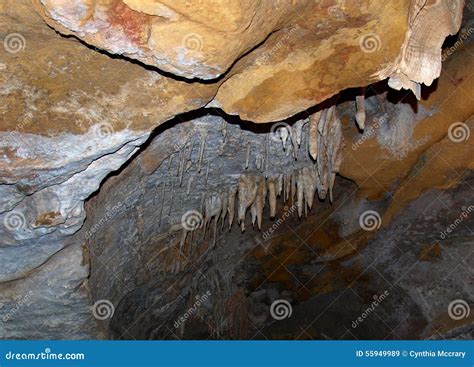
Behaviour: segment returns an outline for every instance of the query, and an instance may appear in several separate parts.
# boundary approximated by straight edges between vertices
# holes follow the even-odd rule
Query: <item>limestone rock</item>
[[[123,165],[147,139],[152,129],[176,115],[202,106],[211,99],[217,87],[201,84],[190,84],[165,77],[124,60],[114,59],[89,49],[80,43],[61,37],[43,23],[28,1],[8,1],[0,3],[1,38],[4,42],[0,51],[0,110],[2,121],[0,128],[0,218],[1,258],[0,277],[3,281],[16,279],[42,264],[64,246],[63,237],[75,233],[84,221],[84,200],[99,188],[100,183],[109,173]]]
[[[309,6],[305,3],[300,3],[246,0],[242,1],[220,0],[202,1],[136,0],[92,1],[35,0],[36,7],[50,23],[65,33],[74,34],[95,46],[117,54],[126,56],[186,78],[214,79],[225,73],[236,60],[267,37],[273,31],[281,27],[290,17],[294,18]]]
[[[441,47],[446,37],[457,33],[460,27],[462,18],[462,11],[465,0],[437,0],[433,1],[417,0],[412,3],[409,18],[409,28],[399,58],[384,70],[377,75],[383,79],[389,77],[389,85],[395,89],[410,89],[419,100],[421,96],[420,84],[424,84],[428,86],[441,75]]]

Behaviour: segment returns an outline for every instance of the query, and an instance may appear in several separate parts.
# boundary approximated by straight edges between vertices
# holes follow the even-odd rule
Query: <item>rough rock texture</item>
[[[392,153],[383,142],[389,142],[392,138],[388,133],[392,130],[391,120],[395,118],[392,111],[385,109],[379,105],[378,98],[371,98],[368,104],[367,120],[365,132],[360,134],[352,129],[346,131],[350,135],[345,138],[353,143],[346,144],[341,172],[345,176],[357,182],[364,195],[370,198],[378,197],[381,189],[389,191],[398,183],[401,177],[406,177],[418,161],[420,156],[429,146],[447,136],[450,130],[454,130],[455,124],[469,119],[473,112],[472,102],[474,98],[470,91],[474,88],[474,80],[471,71],[474,67],[474,59],[470,56],[474,50],[472,43],[466,44],[447,60],[443,66],[443,72],[436,87],[431,88],[428,98],[417,103],[408,97],[387,96],[392,100],[402,99],[404,105],[417,105],[417,114],[428,114],[425,118],[418,121],[405,121],[404,126],[412,125],[412,132],[408,140],[404,139],[403,146],[408,148],[402,159]],[[461,133],[466,129],[460,128],[455,130]],[[377,91],[378,86],[374,86],[373,90]],[[469,159],[468,155],[464,156]]]
[[[1,152],[0,167],[2,174],[0,216],[2,222],[12,225],[0,228],[0,235],[5,246],[1,248],[2,258],[5,262],[0,271],[1,280],[13,280],[42,263],[62,246],[55,243],[57,239],[77,231],[84,220],[83,201],[97,189],[105,176],[122,165],[148,137],[152,128],[175,115],[205,104],[212,97],[212,87],[175,81],[122,60],[113,60],[78,43],[58,37],[53,30],[45,28],[38,16],[34,15],[28,2],[2,2],[1,21],[5,40],[17,27],[25,34],[16,37],[24,48],[14,52],[6,46],[1,51],[2,74],[0,74],[2,115],[0,148]],[[20,245],[33,239],[38,239],[37,248]],[[19,268],[17,259],[21,252],[24,265]],[[40,249],[40,256],[32,255]]]
[[[439,0],[427,2],[426,0],[417,0],[412,2],[412,7],[409,18],[409,26],[399,59],[380,74],[381,79],[390,76],[389,85],[398,90],[402,88],[412,90],[418,99],[422,98],[420,84],[429,85],[440,76],[442,56],[440,50],[446,36],[457,33],[461,24],[462,18],[461,10],[464,6],[464,0]]]
[[[46,21],[63,33],[75,35],[90,44],[112,53],[124,55],[180,76],[190,78],[213,79],[225,74],[223,82],[211,104],[231,114],[238,114],[242,119],[259,122],[278,121],[325,100],[345,88],[365,85],[391,76],[391,84],[402,75],[412,83],[430,84],[439,74],[441,59],[441,43],[447,35],[455,33],[459,27],[464,1],[460,0],[448,1],[440,0],[428,4],[424,1],[397,0],[383,3],[373,0],[361,3],[346,1],[214,1],[210,3],[192,2],[119,0],[90,2],[86,1],[34,0],[36,7]],[[440,21],[432,22],[426,20],[434,17]],[[427,25],[434,27],[435,33]]]

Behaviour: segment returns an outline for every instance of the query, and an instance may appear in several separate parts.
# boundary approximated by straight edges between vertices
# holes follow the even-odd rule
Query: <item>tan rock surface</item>
[[[204,79],[214,79],[225,74],[224,82],[210,106],[220,107],[229,114],[238,114],[242,119],[258,122],[278,121],[313,106],[346,88],[366,85],[391,76],[390,85],[396,88],[410,88],[419,96],[421,83],[429,84],[440,75],[441,45],[445,37],[456,32],[460,25],[463,0],[439,0],[432,3],[398,0],[383,2],[371,0],[360,2],[343,1],[219,1],[203,2],[199,1],[139,0],[89,1],[33,0],[37,9],[48,23],[63,33],[75,35],[90,44],[112,53],[126,56],[182,77]],[[423,47],[418,46],[426,40]]]
[[[443,66],[443,72],[439,80],[437,88],[432,90],[428,98],[419,102],[422,107],[435,112],[432,116],[427,117],[419,122],[415,127],[411,138],[411,142],[421,142],[417,146],[409,150],[403,159],[397,159],[386,149],[379,144],[376,138],[379,128],[373,129],[367,128],[364,135],[356,132],[353,128],[345,129],[345,138],[349,141],[358,142],[362,144],[355,146],[348,144],[345,148],[341,174],[357,182],[362,191],[361,195],[373,198],[379,197],[381,192],[390,191],[401,177],[406,177],[415,166],[421,154],[433,144],[443,139],[447,139],[450,127],[457,123],[465,121],[474,113],[474,79],[472,72],[474,65],[474,59],[471,55],[474,51],[474,46],[470,44],[458,50],[456,54],[449,58]],[[462,148],[463,144],[459,144],[454,147]],[[469,167],[469,158],[466,164],[465,168]],[[404,144],[409,145],[409,140]]]
[[[116,1],[88,3],[83,1],[67,2],[54,0],[42,1],[34,0],[36,7],[48,23],[65,34],[73,34],[90,44],[114,53],[122,54],[172,73],[190,78],[213,79],[223,74],[232,66],[223,85],[211,105],[220,107],[229,114],[238,114],[245,120],[263,122],[283,119],[312,106],[348,87],[366,85],[379,79],[373,75],[397,59],[408,29],[407,19],[410,9],[408,0],[398,0],[385,3],[366,1],[362,5],[344,1],[263,2],[214,2],[203,5],[199,2]]]

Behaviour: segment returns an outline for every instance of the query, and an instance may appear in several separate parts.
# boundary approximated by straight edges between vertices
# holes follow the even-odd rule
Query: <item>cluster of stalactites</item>
[[[217,235],[219,219],[223,228],[227,217],[229,230],[235,219],[235,214],[237,210],[237,220],[243,232],[245,228],[246,213],[250,211],[252,225],[261,229],[264,209],[268,199],[270,217],[275,218],[277,214],[277,198],[282,199],[284,203],[289,202],[296,207],[299,217],[311,210],[316,192],[320,199],[324,200],[329,192],[329,198],[332,202],[332,192],[336,176],[342,163],[343,138],[341,122],[337,114],[336,105],[315,113],[307,120],[298,121],[292,128],[287,137],[282,136],[283,148],[287,145],[287,140],[291,142],[293,152],[296,156],[302,140],[303,125],[308,123],[308,146],[309,154],[314,161],[300,169],[294,170],[290,173],[273,176],[257,173],[248,173],[240,175],[238,184],[225,189],[219,193],[214,192],[203,196],[203,204],[201,210],[203,219],[201,225],[197,229],[207,229],[212,222],[214,229],[214,243]],[[364,95],[356,97],[357,114],[355,118],[359,128],[363,129],[365,120]],[[184,228],[183,238],[185,242],[187,232]],[[249,160],[249,153],[247,149],[246,166]]]
[[[336,106],[331,107],[317,112],[310,117],[308,133],[309,135],[309,152],[311,157],[316,161],[317,171],[321,186],[325,189],[329,189],[330,200],[332,201],[332,189],[334,185],[335,177],[340,168],[342,161],[343,139],[341,121],[337,115]]]
[[[277,215],[277,201],[279,197],[285,203],[289,202],[296,207],[300,217],[312,208],[316,191],[321,199],[326,198],[327,187],[320,179],[317,165],[311,164],[289,174],[280,174],[274,177],[265,177],[259,174],[242,174],[237,185],[224,190],[220,193],[211,193],[205,197],[202,224],[195,229],[207,229],[212,223],[215,239],[218,229],[219,220],[223,229],[226,219],[230,230],[234,222],[237,211],[237,220],[243,232],[245,228],[246,213],[250,212],[252,225],[261,229],[264,209],[268,200],[270,217],[274,219]]]

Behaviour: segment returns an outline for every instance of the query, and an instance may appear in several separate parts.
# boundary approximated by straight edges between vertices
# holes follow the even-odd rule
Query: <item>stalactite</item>
[[[281,196],[283,189],[283,179],[284,175],[283,174],[279,174],[278,176],[277,183],[277,195],[280,196]]]
[[[219,218],[220,215],[222,210],[222,200],[220,196],[220,195],[213,193],[206,198],[205,207],[205,211],[204,224],[206,227],[213,217],[215,217]]]
[[[229,226],[229,230],[232,226],[235,214],[235,201],[238,188],[236,185],[235,187],[230,187],[229,189],[228,196],[228,200]]]
[[[285,174],[285,191],[286,195],[285,202],[286,202],[290,199],[291,187],[291,183],[292,179],[291,177],[291,173],[287,173],[289,174]]]
[[[318,127],[318,155],[317,164],[319,177],[323,188],[319,191],[324,198],[326,194],[328,186],[328,179],[329,175],[328,173],[329,151],[329,146],[331,139],[328,135],[329,129],[335,110],[335,106],[330,106],[327,110],[324,117],[321,118]]]
[[[321,118],[323,111],[319,111],[314,114],[310,116],[309,122],[308,133],[308,143],[310,156],[315,160],[317,159],[318,147],[317,148],[318,136],[318,124]]]
[[[303,134],[303,126],[310,120],[308,119],[304,119],[297,121],[294,126],[294,131],[296,139],[298,146],[299,147],[301,146]]]
[[[206,202],[205,209],[204,224],[204,228],[205,232],[210,221],[214,218],[213,246],[217,245],[216,244],[217,236],[217,224],[222,211],[222,200],[220,195],[214,193],[207,197]]]
[[[255,158],[255,163],[257,170],[260,170],[261,169],[261,165],[262,161],[261,163],[262,158],[260,154],[261,153],[257,153],[256,157]]]
[[[206,143],[207,133],[203,133],[201,136],[201,141],[199,153],[198,167],[198,171],[200,174],[202,167],[202,163],[204,154],[205,146]]]
[[[296,176],[294,172],[291,175],[291,186],[290,197],[290,201],[291,205],[294,205],[294,200],[296,192]]]
[[[163,211],[164,207],[165,192],[166,182],[163,182],[162,185],[161,203],[159,218],[159,226],[161,227]]]
[[[265,168],[265,172],[268,172],[269,161],[270,153],[269,151],[270,147],[269,140],[269,136],[267,133],[265,143]]]
[[[290,136],[291,143],[293,156],[293,159],[297,160],[299,150],[297,141],[296,134],[294,127],[293,126]]]
[[[257,209],[253,203],[250,208],[251,219],[252,227],[255,227],[255,223],[257,218]]]
[[[304,186],[303,177],[301,171],[294,175],[298,177],[294,180],[297,181],[297,204],[298,216],[301,218],[303,212],[304,198],[304,193],[303,184]]]
[[[336,174],[339,170],[342,160],[342,153],[343,143],[342,128],[340,120],[337,114],[336,106],[331,106],[327,111],[324,117],[324,113],[323,113],[318,124],[317,162],[318,182],[318,194],[321,199],[325,198],[329,189],[330,200],[332,200],[332,190]]]
[[[172,182],[171,186],[170,203],[169,205],[168,216],[172,215],[171,214],[171,212],[173,204],[174,192],[174,185]]]
[[[227,122],[224,120],[223,119],[221,126],[221,130],[223,138],[224,143],[225,142],[227,137]]]
[[[227,214],[228,208],[228,192],[225,190],[221,192],[221,201],[222,205],[220,217],[221,221],[221,229],[223,229],[225,221],[225,218]]]
[[[221,127],[221,131],[223,139],[220,145],[218,153],[219,156],[222,156],[226,142],[227,134],[227,125],[226,121],[223,120]]]
[[[245,227],[245,214],[247,209],[253,202],[257,193],[257,186],[256,182],[255,177],[248,175],[241,175],[240,178],[238,188],[238,220],[241,226],[241,230],[244,231]]]
[[[315,193],[318,181],[317,172],[313,166],[313,168],[307,167],[303,167],[302,172],[302,178],[304,193],[304,198],[308,208],[312,208]]]
[[[190,161],[192,161],[192,154],[194,146],[194,139],[191,139],[190,143],[190,147],[187,160]]]
[[[270,177],[270,178],[267,179],[267,183],[269,200],[270,210],[270,217],[273,218],[276,216],[276,200],[277,192],[275,183],[274,179]]]
[[[251,146],[249,142],[247,145],[246,158],[245,169],[248,169],[249,165],[250,157],[250,152]]]
[[[179,177],[180,175],[182,164],[183,153],[183,149],[182,148],[179,152],[178,159],[176,175],[176,177]]]
[[[216,147],[215,136],[211,136],[202,132],[199,141],[197,136],[179,151],[175,152],[177,158],[169,157],[169,161],[178,164],[178,178],[173,178],[175,165],[168,175],[168,181],[162,184],[162,200],[160,214],[160,226],[165,209],[170,217],[174,206],[183,199],[176,194],[181,193],[198,201],[199,197],[190,194],[193,189],[203,190],[200,213],[204,216],[204,231],[194,233],[194,237],[199,237],[204,232],[202,239],[206,239],[206,228],[214,229],[213,244],[217,246],[218,232],[228,223],[231,230],[235,217],[244,232],[247,211],[249,209],[253,225],[261,229],[264,209],[268,198],[270,219],[277,216],[277,198],[281,197],[285,204],[291,198],[291,205],[296,207],[300,218],[311,210],[316,192],[323,200],[328,194],[331,201],[335,177],[340,168],[342,160],[342,127],[335,105],[311,115],[309,119],[296,121],[291,128],[285,127],[277,131],[284,147],[283,153],[278,146],[271,146],[270,134],[253,141],[254,149],[248,139],[242,144],[241,149],[245,155],[245,169],[252,168],[250,172],[238,175],[238,185],[235,185],[236,176],[232,175],[226,176],[225,182],[216,182],[227,173],[216,165],[216,151],[211,156],[211,147]],[[192,254],[194,245],[200,241],[193,242],[193,231],[184,231],[175,237],[175,241],[179,243],[179,249]],[[292,166],[281,173],[277,172],[289,161]],[[170,196],[169,209],[164,206],[165,194]],[[217,192],[209,194],[209,187],[220,187]],[[224,142],[230,135],[223,129]],[[241,171],[244,156],[238,162]],[[276,147],[279,151],[272,157]],[[222,154],[229,155],[226,149]],[[286,144],[289,138],[292,144]],[[293,163],[291,156],[297,161]],[[185,185],[185,189],[178,188]],[[189,168],[191,171],[185,175]],[[289,160],[285,155],[290,155]],[[308,158],[308,152],[312,159]]]
[[[186,161],[185,172],[188,172],[192,166],[192,160],[188,160]]]
[[[339,172],[342,163],[343,153],[342,155],[344,145],[341,122],[339,118],[335,112],[333,123],[331,126],[331,136],[333,137],[331,141],[332,143],[331,147],[330,174],[329,189],[330,201],[333,202],[332,190],[334,186],[335,179],[337,172]]]
[[[355,118],[358,126],[361,130],[364,130],[366,118],[365,103],[365,97],[363,93],[362,95],[360,95],[356,96],[356,114]]]
[[[287,128],[288,127],[281,127],[276,131],[278,131],[279,137],[282,142],[283,150],[286,151],[286,144],[289,136],[289,132]]]
[[[194,179],[194,175],[191,175],[189,178],[187,186],[186,196],[189,196],[192,183]]]
[[[267,189],[266,186],[265,181],[262,177],[258,177],[256,182],[257,188],[255,198],[251,206],[252,224],[254,225],[256,218],[257,222],[258,228],[261,229],[262,220],[263,216],[263,210],[265,206],[266,198],[266,193]]]
[[[185,149],[183,149],[180,165],[180,172],[179,183],[179,187],[183,186],[182,185],[183,178],[184,174],[184,172],[186,168],[185,163],[186,165],[186,160]]]

